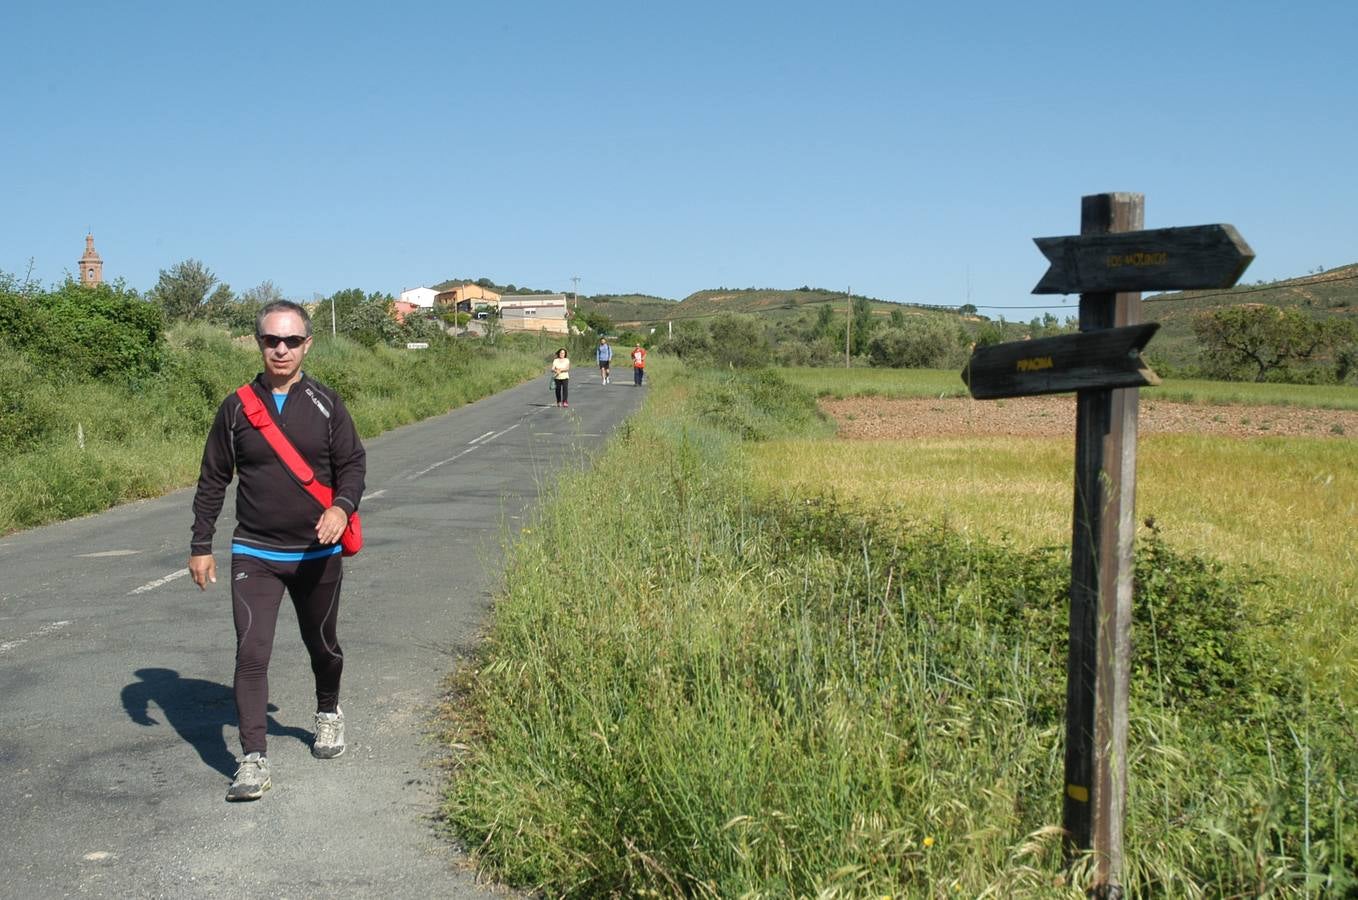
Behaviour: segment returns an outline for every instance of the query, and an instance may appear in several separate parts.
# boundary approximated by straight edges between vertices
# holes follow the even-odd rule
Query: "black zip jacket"
[[[193,503],[194,518],[190,555],[211,554],[215,524],[234,471],[238,478],[234,541],[263,549],[288,552],[317,549],[316,524],[323,509],[303,487],[245,415],[239,397],[233,392],[222,402],[205,444],[199,480]],[[336,392],[304,375],[291,387],[280,415],[262,373],[250,384],[278,426],[315,472],[316,478],[334,489],[333,503],[352,515],[357,510],[365,486],[366,455],[350,415]]]

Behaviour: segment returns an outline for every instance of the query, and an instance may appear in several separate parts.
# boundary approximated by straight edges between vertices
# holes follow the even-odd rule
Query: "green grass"
[[[1193,379],[1166,379],[1161,386],[1142,389],[1142,396],[1147,399],[1156,399],[1174,402],[1216,405],[1271,405],[1323,409],[1358,410],[1358,385],[1320,385],[1213,381]]]
[[[447,709],[456,761],[446,806],[450,824],[488,874],[556,896],[964,896],[1079,897],[1088,883],[1086,869],[1065,870],[1060,844],[1067,562],[1061,550],[1023,547],[824,497],[771,498],[757,488],[744,434],[780,439],[820,425],[808,401],[769,376],[658,373],[644,412],[628,423],[591,471],[566,477],[514,548],[484,650],[457,678]],[[1131,896],[1343,895],[1358,886],[1352,719],[1333,695],[1311,687],[1298,654],[1279,650],[1278,634],[1290,625],[1261,615],[1254,575],[1212,565],[1146,532],[1138,557],[1126,877]]]
[[[842,368],[809,368],[781,368],[776,371],[784,379],[816,396],[838,399],[857,396],[867,396],[891,398],[914,398],[967,396],[967,389],[960,377],[960,371],[932,369]]]
[[[252,342],[233,342],[224,332],[207,326],[180,326],[170,333],[167,363],[160,373],[132,384],[54,381],[40,376],[18,354],[0,349],[0,534],[100,511],[122,502],[155,496],[194,483],[205,436],[222,398],[259,372],[259,355]],[[457,344],[418,353],[381,347],[373,351],[347,341],[318,334],[306,370],[341,393],[364,437],[443,412],[509,386],[541,371],[540,356],[534,351],[509,347],[496,350]]]
[[[966,396],[967,390],[958,371],[928,369],[844,368],[782,368],[777,371],[782,377],[817,396],[839,399],[858,396],[893,398],[916,398]],[[1358,409],[1358,386],[1340,385],[1265,384],[1184,379],[1166,379],[1161,386],[1142,389],[1144,398],[1176,402],[1218,405],[1274,405],[1313,408],[1351,410]]]

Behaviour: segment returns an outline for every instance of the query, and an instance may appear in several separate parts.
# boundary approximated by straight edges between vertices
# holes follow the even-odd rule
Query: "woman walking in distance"
[[[559,348],[551,364],[551,371],[557,406],[562,407],[568,407],[568,392],[570,372],[570,361],[567,355],[567,351],[565,347]]]
[[[242,398],[234,392],[222,402],[207,438],[195,497],[189,571],[200,590],[217,578],[211,543],[226,489],[234,473],[237,479],[236,524],[231,543],[231,590],[236,639],[234,689],[243,755],[226,799],[234,801],[259,799],[272,785],[266,745],[267,673],[283,590],[290,594],[315,678],[316,710],[312,756],[325,759],[339,756],[345,749],[344,719],[338,703],[343,655],[335,632],[341,583],[341,537],[364,492],[366,454],[346,407],[334,391],[308,377],[300,367],[312,344],[310,317],[302,307],[286,300],[266,304],[256,319],[256,337],[265,369],[247,387],[263,404],[268,415],[314,471],[317,480],[334,488],[332,505],[322,510],[247,416]]]

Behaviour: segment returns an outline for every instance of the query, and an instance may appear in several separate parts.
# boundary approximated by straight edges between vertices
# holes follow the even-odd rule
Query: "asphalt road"
[[[343,757],[323,762],[309,756],[314,700],[312,674],[288,603],[280,615],[271,671],[270,755],[274,786],[260,802],[229,804],[223,800],[239,750],[231,688],[234,646],[227,578],[200,593],[186,575],[192,490],[0,539],[0,897],[480,897],[494,890],[477,884],[454,846],[436,831],[438,745],[429,735],[442,679],[478,640],[501,569],[502,543],[516,532],[542,487],[563,467],[581,465],[642,399],[627,371],[605,388],[593,373],[576,373],[570,410],[555,409],[544,377],[442,416],[367,441],[369,470],[363,510],[366,548],[347,562],[338,630],[346,661],[342,691],[348,746]],[[218,573],[228,573],[233,490],[217,530]]]

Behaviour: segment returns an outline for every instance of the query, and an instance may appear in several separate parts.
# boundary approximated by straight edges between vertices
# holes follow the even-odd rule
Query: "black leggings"
[[[284,589],[290,593],[297,615],[302,638],[309,653],[314,676],[318,711],[333,712],[337,709],[343,657],[335,632],[342,576],[340,555],[298,562],[276,562],[233,553],[231,565],[233,612],[237,641],[234,689],[243,753],[266,753],[268,670],[277,619]]]
[[[569,379],[557,379],[553,381],[556,400],[557,403],[563,403],[568,402],[568,395]]]

